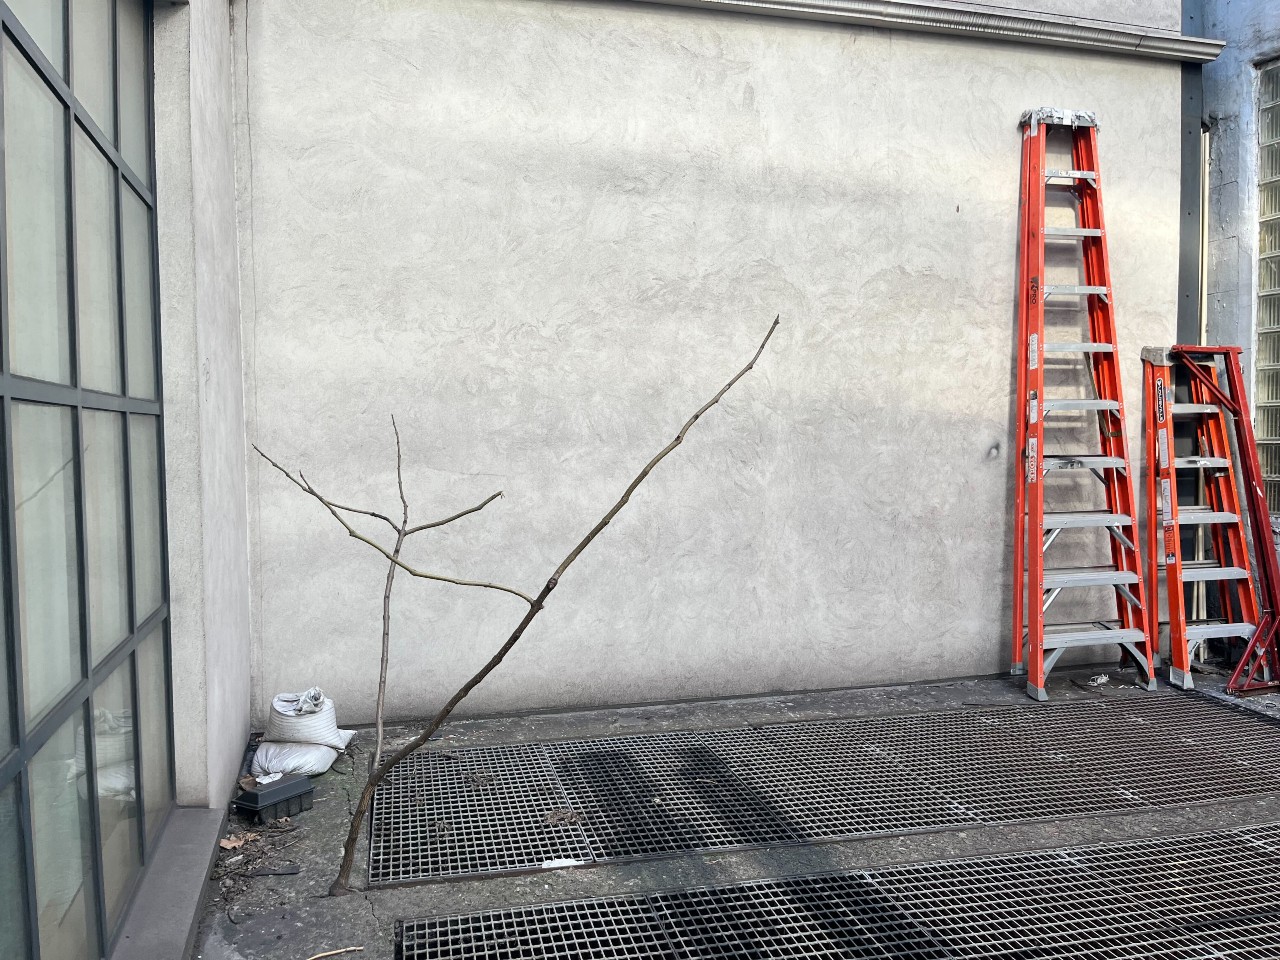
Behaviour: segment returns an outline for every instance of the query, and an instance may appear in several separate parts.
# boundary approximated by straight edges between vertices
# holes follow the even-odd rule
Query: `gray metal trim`
[[[981,40],[996,40],[1102,51],[1146,58],[1202,63],[1214,60],[1225,46],[1225,42],[1158,30],[1116,25],[1105,26],[1027,11],[994,14],[970,7],[932,2],[905,2],[901,0],[623,0],[673,6],[911,31],[966,36]]]

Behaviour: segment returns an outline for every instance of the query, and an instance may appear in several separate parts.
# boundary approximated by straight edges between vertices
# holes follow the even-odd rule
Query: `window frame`
[[[165,744],[167,750],[169,802],[160,827],[172,811],[176,782],[173,727],[172,661],[170,641],[163,387],[159,315],[158,232],[155,190],[153,0],[142,0],[145,35],[147,169],[140,178],[114,143],[121,130],[118,4],[130,0],[110,0],[113,130],[105,133],[73,94],[73,0],[63,0],[63,64],[52,64],[4,0],[0,0],[0,32],[57,99],[63,113],[63,146],[65,159],[66,269],[72,377],[70,385],[38,380],[11,373],[7,282],[8,242],[5,214],[3,76],[0,80],[0,474],[0,500],[6,505],[0,528],[0,588],[5,591],[3,619],[6,637],[0,664],[0,682],[7,683],[11,743],[0,742],[0,788],[15,784],[25,875],[27,940],[33,960],[41,960],[32,822],[31,760],[69,719],[79,714],[85,741],[85,777],[90,829],[92,896],[98,931],[95,956],[107,957],[113,949],[161,834],[147,819],[137,649],[159,628],[163,653]],[[13,405],[19,401],[71,409],[73,428],[77,602],[71,614],[79,618],[79,680],[33,724],[27,721],[24,701],[14,497]],[[76,281],[75,139],[78,129],[111,165],[116,297],[121,395],[82,388]],[[113,412],[121,416],[128,617],[132,630],[95,664],[88,607],[84,463],[80,424],[85,410]],[[92,711],[93,692],[117,669],[127,669],[132,691],[135,800],[141,868],[134,874],[113,928],[107,918]],[[136,608],[131,413],[153,417],[157,434],[157,485],[159,500],[161,603],[140,622]],[[147,208],[154,400],[130,397],[128,331],[124,267],[123,192],[131,188]]]

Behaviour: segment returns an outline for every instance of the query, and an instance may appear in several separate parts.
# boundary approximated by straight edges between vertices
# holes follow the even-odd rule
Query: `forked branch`
[[[530,607],[508,638],[484,666],[465,683],[436,714],[425,729],[375,766],[366,783],[352,816],[339,873],[330,889],[330,895],[339,896],[351,892],[349,882],[361,827],[378,785],[398,762],[426,743],[445,721],[460,702],[500,664],[544,607],[545,602],[570,566],[609,524],[629,501],[632,494],[658,464],[682,443],[688,431],[708,411],[744,376],[753,369],[780,322],[780,318],[776,317],[749,363],[688,419],[670,443],[651,459],[627,487],[616,503],[565,557],[552,574],[536,597],[532,599],[516,591],[490,584],[462,583],[466,585],[490,587],[519,595],[529,603]],[[349,534],[373,546],[398,565],[412,573],[410,568],[366,538],[357,534],[337,513],[333,506],[316,492],[302,476],[300,482],[267,458],[306,492],[320,500],[348,530]],[[426,578],[458,583],[462,582],[439,576]]]

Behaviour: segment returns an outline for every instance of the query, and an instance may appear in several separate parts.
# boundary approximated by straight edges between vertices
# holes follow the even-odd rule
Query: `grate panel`
[[[680,733],[460,751],[422,751],[402,763],[378,792],[371,835],[370,880],[376,883],[531,869],[550,861],[610,860],[688,852],[1111,812],[1280,792],[1280,724],[1202,696],[1170,693],[1098,700],[809,722],[701,733]]]
[[[590,861],[591,853],[581,826],[538,745],[445,751],[421,750],[404,759],[385,779],[375,795],[369,853],[370,882],[382,883],[536,868],[552,860]]]
[[[898,833],[977,823],[979,819],[920,779],[887,758],[855,743],[832,742],[808,724],[789,726],[785,732],[772,729],[747,729],[701,734],[702,739],[742,782],[784,816],[802,840],[818,840],[872,833]]]
[[[1099,958],[1103,960],[1259,960],[1280,957],[1280,889],[1265,878],[1278,872],[1273,852],[1249,841],[1252,828],[1233,831],[893,867],[872,871],[752,881],[727,886],[503,910],[474,915],[405,922],[400,933],[402,960],[508,960],[515,957],[868,958],[1035,960]],[[1280,824],[1259,829],[1267,837],[1280,836]]]
[[[788,957],[845,958],[913,957],[922,960],[943,960],[947,955],[940,946],[867,883],[856,877],[818,877],[762,881],[723,888],[690,890],[651,897],[657,915],[662,919],[677,957],[784,958]]]
[[[548,744],[546,750],[574,808],[584,812],[583,826],[593,854],[601,860],[666,854],[683,851],[793,842],[797,840],[783,813],[738,779],[704,743],[691,733]]]
[[[670,949],[665,935],[645,897],[632,897],[578,901],[491,911],[470,916],[459,916],[403,921],[397,932],[397,960],[522,960],[526,958],[585,958],[589,960],[620,958],[670,957]]]

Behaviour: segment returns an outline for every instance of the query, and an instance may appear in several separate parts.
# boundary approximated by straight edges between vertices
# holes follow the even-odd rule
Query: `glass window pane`
[[[74,493],[74,448],[71,409],[15,402],[13,406],[13,460],[17,543],[18,604],[26,714],[30,721],[40,716],[81,678]]]
[[[141,643],[136,653],[139,691],[139,719],[143,767],[143,795],[148,842],[157,835],[172,800],[168,725],[167,686],[164,649],[164,628],[160,625]]]
[[[137,801],[137,788],[133,726],[133,683],[128,659],[93,691],[93,728],[97,797],[102,844],[103,882],[109,928],[114,928],[141,862]]]
[[[71,363],[68,291],[65,115],[62,107],[8,39],[3,42],[3,71],[5,134],[6,269],[11,369],[19,375],[70,383]]]
[[[115,172],[106,159],[81,130],[77,130],[75,138],[76,266],[76,313],[79,335],[81,386],[113,393],[120,393],[120,344],[116,274],[115,211]]]
[[[126,517],[124,461],[124,416],[118,413],[84,410],[81,419],[81,443],[83,470],[85,540],[89,626],[93,659],[95,664],[130,633],[128,599]]]
[[[23,849],[23,831],[18,816],[16,786],[12,783],[0,791],[0,864],[5,865],[0,871],[0,956],[21,958],[29,955],[27,931],[27,900],[25,862],[25,853]]]
[[[64,0],[8,0],[8,4],[23,26],[61,75],[65,76],[64,37]]]
[[[131,488],[134,546],[135,602],[136,622],[140,623],[156,610],[163,598],[159,469],[158,418],[141,415],[130,415]]]
[[[147,36],[146,10],[143,0],[119,0],[117,8],[120,83],[120,146],[123,157],[133,171],[144,183],[149,182],[149,90],[150,74],[146,58]]]
[[[131,396],[152,399],[156,398],[152,288],[152,254],[149,210],[131,188],[122,187],[122,221],[123,265],[127,338],[128,391]]]
[[[92,874],[92,850],[82,715],[78,713],[71,717],[38,752],[29,767],[32,799],[32,823],[40,948],[43,957],[73,960],[98,956],[98,936]]]
[[[107,137],[114,142],[114,83],[112,61],[111,0],[75,0],[72,4],[72,91]]]

